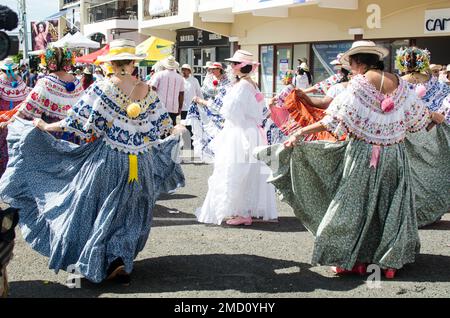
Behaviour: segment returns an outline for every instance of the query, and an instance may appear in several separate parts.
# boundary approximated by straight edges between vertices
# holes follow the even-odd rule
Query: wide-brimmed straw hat
[[[136,54],[136,46],[134,41],[125,39],[117,39],[119,40],[114,40],[110,42],[110,48],[108,54],[99,57],[96,59],[100,62],[107,62],[121,60],[141,60],[146,57],[146,53]]]
[[[190,65],[188,64],[183,64],[181,67],[181,69],[187,69],[191,71],[192,73],[192,69]]]
[[[13,59],[11,58],[7,58],[0,62],[0,69],[5,70],[11,69],[12,70],[16,69],[18,66],[18,64],[14,63]]]
[[[240,63],[254,64],[258,64],[258,62],[254,61],[253,56],[253,54],[247,51],[243,50],[238,50],[234,53],[233,57],[224,60],[231,62]]]
[[[431,64],[430,66],[430,70],[433,71],[438,71],[442,70],[442,65],[435,64]]]
[[[223,67],[222,63],[216,62],[214,62],[210,64],[207,68],[210,69],[222,69],[223,71]]]
[[[381,60],[388,56],[389,54],[389,50],[385,48],[378,46],[372,41],[357,41],[352,44],[352,46],[348,51],[344,53],[340,59],[340,63],[343,64],[350,64],[349,60],[350,56],[357,54],[365,53],[366,54],[373,54],[379,56],[380,60]]]
[[[298,69],[301,69],[307,72],[309,72],[309,68],[307,64],[303,62],[304,63],[301,63],[298,67]]]
[[[174,57],[173,56],[169,56],[160,62],[162,67],[163,66],[165,69],[174,70],[172,69],[177,69],[179,65],[176,61]]]

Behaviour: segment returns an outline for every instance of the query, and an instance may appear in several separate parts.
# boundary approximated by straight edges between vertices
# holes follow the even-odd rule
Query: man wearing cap
[[[150,85],[157,93],[159,98],[168,111],[174,126],[176,125],[176,117],[180,114],[184,101],[184,78],[176,72],[177,63],[172,55],[161,61],[161,66],[164,67],[164,70],[155,74],[150,81]]]
[[[181,120],[185,120],[187,116],[188,110],[192,101],[194,97],[202,97],[201,87],[197,79],[192,76],[192,70],[190,64],[184,64],[181,68],[183,79],[184,77],[184,101],[183,106],[181,112]],[[192,136],[191,126],[186,126],[189,131]]]

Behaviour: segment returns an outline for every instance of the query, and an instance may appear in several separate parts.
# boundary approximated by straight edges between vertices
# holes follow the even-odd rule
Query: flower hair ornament
[[[65,47],[61,48],[52,47],[48,47],[45,51],[45,53],[41,55],[41,64],[47,67],[50,71],[54,71],[58,70],[58,65],[66,72],[70,71],[75,63],[75,54],[69,48]],[[75,83],[71,82],[67,82],[65,85],[66,91],[70,92],[74,91],[76,87]],[[60,48],[61,57],[55,52]]]
[[[292,83],[292,81],[294,78],[294,73],[290,70],[286,72],[283,78],[283,82],[284,81],[288,83]]]
[[[414,72],[424,73],[428,71],[430,66],[430,53],[428,50],[415,47],[402,48],[403,47],[397,50],[397,54],[395,62],[395,65],[398,70],[403,73],[415,71]]]

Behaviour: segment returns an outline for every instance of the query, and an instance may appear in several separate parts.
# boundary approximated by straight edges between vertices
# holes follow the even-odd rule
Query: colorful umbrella
[[[80,63],[93,64],[99,56],[101,56],[106,55],[109,51],[109,44],[107,44],[101,49],[86,55],[81,56],[76,58],[75,61],[76,63]]]
[[[172,50],[174,42],[155,37],[152,36],[137,46],[136,51],[137,54],[146,53],[147,55],[146,60],[155,62],[163,59],[171,55],[172,55]]]

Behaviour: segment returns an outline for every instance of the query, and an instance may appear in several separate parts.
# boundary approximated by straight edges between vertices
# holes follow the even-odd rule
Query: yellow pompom
[[[134,118],[138,117],[141,112],[141,108],[139,104],[137,103],[133,103],[129,105],[128,104],[127,110],[126,108],[127,114],[130,118]]]

